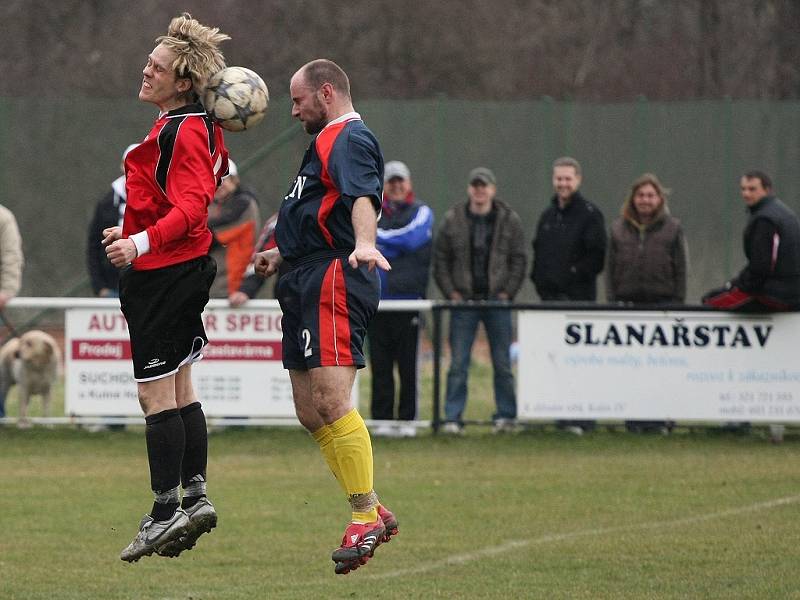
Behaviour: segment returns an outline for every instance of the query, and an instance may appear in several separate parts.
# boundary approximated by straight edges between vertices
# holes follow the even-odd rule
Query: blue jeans
[[[513,376],[509,349],[512,341],[512,326],[511,311],[497,308],[466,310],[455,309],[451,311],[450,332],[451,364],[448,372],[445,407],[445,420],[461,423],[467,397],[467,383],[472,349],[479,322],[483,322],[489,342],[493,367],[493,381],[496,410],[492,420],[516,418],[517,410]]]

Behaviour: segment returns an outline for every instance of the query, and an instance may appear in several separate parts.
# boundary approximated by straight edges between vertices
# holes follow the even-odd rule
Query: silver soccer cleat
[[[185,535],[175,539],[169,543],[159,547],[156,552],[161,556],[170,557],[177,557],[182,551],[192,549],[201,535],[209,532],[216,527],[218,518],[214,507],[210,500],[204,496],[199,499],[195,504],[188,508],[184,509],[189,518],[189,524]]]
[[[145,515],[139,524],[139,531],[134,539],[120,554],[120,559],[129,562],[138,561],[141,557],[150,555],[154,552],[158,552],[161,548],[177,539],[186,536],[188,527],[190,523],[189,517],[185,511],[178,508],[171,519],[164,521],[154,521],[151,516]]]

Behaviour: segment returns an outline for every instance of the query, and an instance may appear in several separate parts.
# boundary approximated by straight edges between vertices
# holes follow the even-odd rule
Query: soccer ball
[[[207,113],[226,130],[236,132],[251,128],[261,122],[265,115],[268,106],[269,96],[267,86],[259,75],[253,71],[243,67],[233,66],[221,70],[214,74],[209,81],[204,96],[204,103]]]

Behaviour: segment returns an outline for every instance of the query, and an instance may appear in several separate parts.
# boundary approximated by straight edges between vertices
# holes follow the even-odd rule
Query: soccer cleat
[[[351,523],[347,528],[343,537],[341,546],[332,553],[332,559],[335,563],[335,574],[346,574],[364,564],[371,558],[376,548],[383,540],[386,533],[386,528],[380,517],[376,521],[369,523]]]
[[[384,506],[379,504],[377,508],[380,519],[382,520],[385,527],[385,532],[381,542],[384,543],[391,541],[391,537],[396,535],[399,533],[398,522],[393,513]]]
[[[120,559],[129,562],[135,562],[144,556],[148,556],[162,548],[167,544],[181,537],[186,535],[189,522],[188,514],[182,509],[178,508],[173,516],[165,521],[154,521],[150,515],[145,515],[140,523],[138,533],[131,543],[121,552]]]
[[[209,533],[217,524],[217,514],[213,505],[207,497],[203,496],[193,505],[184,509],[188,516],[189,520],[186,534],[159,548],[157,552],[160,556],[171,557],[178,557],[182,551],[192,549],[201,535],[205,533]]]

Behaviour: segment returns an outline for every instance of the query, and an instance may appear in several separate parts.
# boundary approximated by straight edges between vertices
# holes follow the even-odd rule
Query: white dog
[[[52,396],[52,388],[58,377],[61,360],[61,353],[57,343],[53,337],[41,330],[30,330],[18,338],[13,338],[0,348],[0,384],[6,394],[12,385],[16,384],[19,401],[19,426],[28,426],[27,409],[32,395],[40,395],[42,399],[44,416],[49,416]]]

